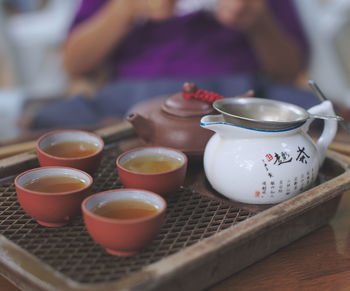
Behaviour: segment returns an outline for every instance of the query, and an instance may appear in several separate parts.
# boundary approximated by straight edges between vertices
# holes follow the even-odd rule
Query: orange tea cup
[[[165,200],[159,195],[149,191],[133,189],[116,189],[88,196],[82,203],[82,209],[85,225],[91,237],[109,253],[118,256],[129,256],[134,255],[151,242],[160,231],[163,223],[167,205]]]
[[[91,173],[96,171],[100,163],[104,146],[103,140],[97,135],[90,132],[78,130],[56,130],[47,133],[40,137],[37,142],[36,148],[39,164],[44,167],[47,166],[59,166],[76,168]]]
[[[79,213],[80,209],[81,203],[90,193],[93,181],[92,177],[88,174],[80,170],[66,167],[43,167],[29,170],[18,175],[15,180],[15,184],[18,200],[24,211],[39,223],[44,226],[53,227],[58,227],[67,224],[71,217]]]
[[[141,147],[125,152],[118,157],[116,163],[118,174],[123,185],[127,188],[145,189],[159,194],[163,196],[166,196],[177,191],[184,182],[186,174],[188,160],[186,155],[182,152],[176,149],[166,147],[154,146],[149,146],[147,147]]]

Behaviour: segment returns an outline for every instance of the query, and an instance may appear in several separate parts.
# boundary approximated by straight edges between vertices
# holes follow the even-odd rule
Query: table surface
[[[296,290],[350,290],[350,190],[343,194],[335,216],[331,220],[327,225],[317,230],[289,245],[281,249],[273,254],[235,274],[210,288],[208,290],[212,291],[231,290],[237,289],[242,290]],[[4,277],[0,275],[0,291],[17,291],[20,290],[16,287]]]
[[[212,291],[227,290],[233,290],[238,287],[241,290],[343,290],[350,290],[350,191],[346,191],[343,195],[335,216],[327,225],[302,238],[262,260],[239,272],[211,288]]]

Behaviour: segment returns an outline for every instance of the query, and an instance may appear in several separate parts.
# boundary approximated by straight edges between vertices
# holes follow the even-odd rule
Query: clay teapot
[[[193,83],[184,83],[182,91],[158,102],[151,102],[154,108],[148,109],[149,105],[144,104],[144,113],[135,112],[131,111],[126,119],[133,125],[138,135],[148,144],[175,148],[180,150],[187,154],[190,159],[201,159],[203,155],[206,144],[213,133],[205,129],[200,126],[200,120],[202,116],[215,113],[215,111],[212,106],[211,102],[190,98],[183,97],[188,96],[197,92],[197,86]]]

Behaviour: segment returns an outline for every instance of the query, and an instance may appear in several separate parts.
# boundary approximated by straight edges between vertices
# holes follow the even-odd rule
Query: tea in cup
[[[95,134],[86,131],[76,130],[57,130],[45,134],[38,139],[36,149],[40,166],[60,166],[76,168],[91,173],[97,169],[100,163],[104,146],[103,140]]]
[[[85,225],[91,237],[99,244],[104,247],[107,252],[113,255],[122,256],[130,256],[137,253],[154,239],[155,236],[160,232],[164,219],[167,203],[160,195],[149,191],[133,189],[116,189],[92,195],[86,198],[82,203],[82,209]]]
[[[184,182],[187,169],[187,158],[185,154],[178,150],[165,147],[151,146],[133,149],[124,153],[119,156],[116,162],[119,177],[125,187],[130,188],[145,189],[159,194],[165,196],[177,191]]]
[[[68,223],[71,217],[79,213],[81,203],[85,197],[90,194],[93,181],[92,177],[88,174],[80,170],[66,167],[43,167],[27,171],[17,176],[15,180],[15,184],[18,200],[23,210],[43,226],[55,227],[62,226]]]

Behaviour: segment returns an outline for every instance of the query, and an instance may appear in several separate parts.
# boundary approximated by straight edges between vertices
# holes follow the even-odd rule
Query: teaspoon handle
[[[318,86],[316,82],[315,81],[310,79],[308,82],[309,85],[313,90],[318,97],[322,102],[328,100],[329,100],[324,94]],[[347,122],[345,122],[343,118],[340,121],[339,119],[339,123],[345,131],[346,133],[350,135],[350,128]]]
[[[325,101],[329,99],[323,94],[323,93],[320,89],[315,81],[310,79],[309,81],[308,79],[308,83],[309,85],[313,90],[316,94],[317,96],[320,100],[321,101]]]
[[[324,115],[314,114],[310,114],[310,118],[311,117],[319,119],[334,119],[340,122],[345,120],[340,116],[336,115]]]

